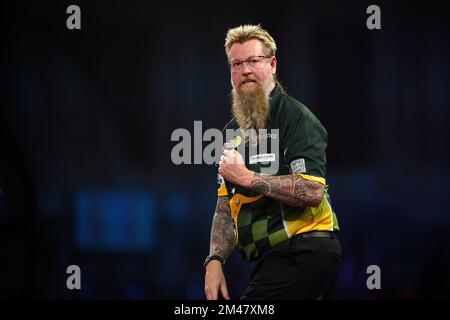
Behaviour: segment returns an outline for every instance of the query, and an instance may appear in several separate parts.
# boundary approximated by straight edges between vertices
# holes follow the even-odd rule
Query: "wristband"
[[[207,265],[210,261],[215,260],[220,261],[222,265],[225,263],[224,259],[218,255],[210,255],[208,256],[207,256],[204,263],[204,265],[205,269]]]

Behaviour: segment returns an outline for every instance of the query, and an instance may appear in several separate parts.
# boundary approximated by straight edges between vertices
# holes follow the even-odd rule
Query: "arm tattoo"
[[[229,196],[219,196],[217,202],[216,208],[212,223],[210,242],[210,255],[218,255],[225,260],[230,256],[236,245],[236,242],[232,218],[230,213]]]
[[[298,207],[305,207],[309,206],[316,207],[321,203],[324,195],[324,187],[321,183],[307,180],[297,175],[269,176],[262,176],[256,173],[251,183],[251,190],[265,195],[288,205]]]

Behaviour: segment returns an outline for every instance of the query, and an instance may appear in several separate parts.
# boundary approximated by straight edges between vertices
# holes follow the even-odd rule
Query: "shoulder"
[[[280,125],[284,126],[308,124],[309,126],[313,126],[325,130],[325,129],[320,121],[308,107],[301,102],[286,93],[282,93],[279,98],[277,112],[277,117]]]

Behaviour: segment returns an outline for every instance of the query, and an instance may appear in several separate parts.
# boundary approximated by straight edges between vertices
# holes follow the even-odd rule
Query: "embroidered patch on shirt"
[[[306,169],[305,160],[304,158],[300,158],[300,159],[293,160],[290,164],[291,173],[295,174],[302,173],[306,173]]]
[[[268,162],[275,161],[275,153],[272,153],[268,154],[262,154],[254,155],[249,158],[249,164],[253,164],[259,162]]]

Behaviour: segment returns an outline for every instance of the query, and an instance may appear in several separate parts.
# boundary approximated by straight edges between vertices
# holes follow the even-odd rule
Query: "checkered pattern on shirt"
[[[269,249],[282,242],[289,239],[283,225],[282,216],[280,212],[281,209],[278,202],[267,201],[264,198],[256,202],[243,205],[239,213],[237,222],[238,226],[238,248],[243,258],[247,260],[251,261],[256,259]]]

